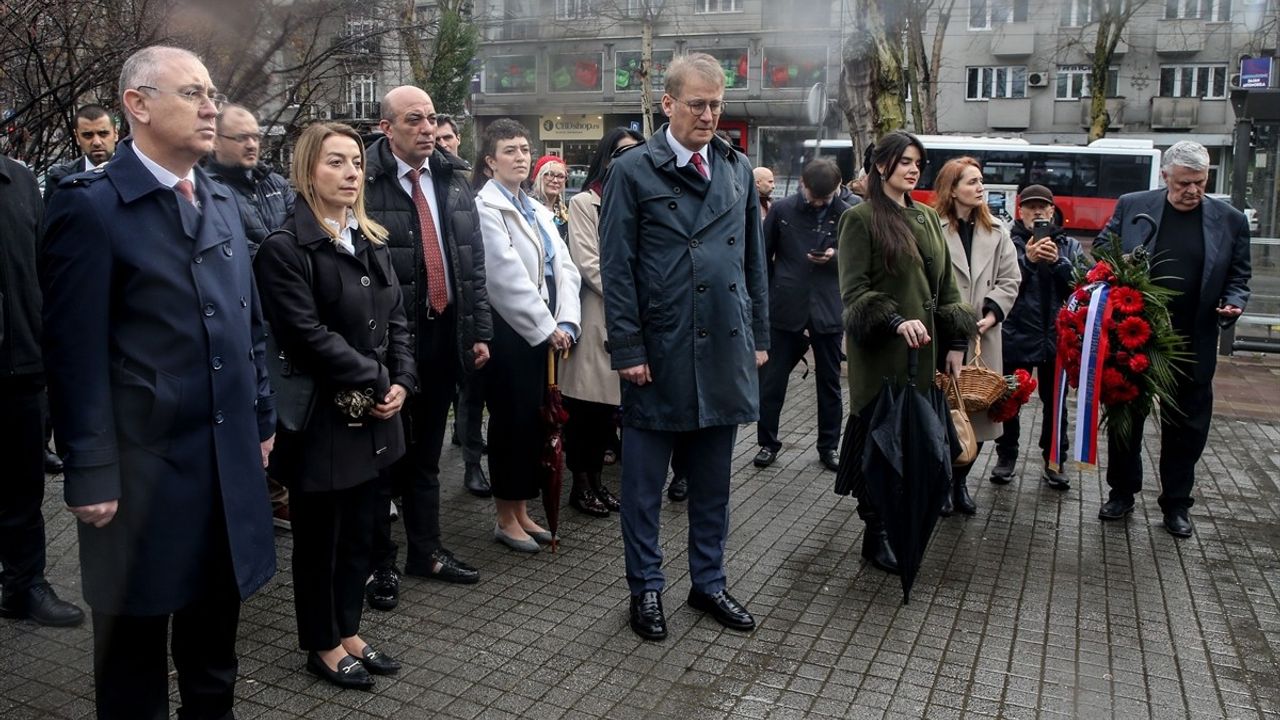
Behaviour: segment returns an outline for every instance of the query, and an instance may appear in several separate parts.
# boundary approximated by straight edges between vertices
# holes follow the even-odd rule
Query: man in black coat
[[[381,103],[383,137],[368,147],[366,208],[371,217],[388,229],[392,261],[402,289],[421,387],[415,389],[403,412],[408,450],[382,487],[389,506],[393,483],[402,490],[407,545],[405,574],[467,585],[479,581],[479,571],[456,558],[441,544],[439,522],[439,461],[450,406],[458,379],[486,364],[492,328],[485,282],[483,241],[473,195],[460,160],[435,148],[436,113],[430,97],[418,87],[400,86],[388,92]],[[397,546],[391,541],[389,518],[380,513],[375,535],[374,571],[366,592],[370,607],[388,610],[398,603],[399,572],[396,564]]]
[[[223,101],[200,60],[186,49],[148,46],[124,61],[119,86],[133,132],[107,167],[64,180],[46,216],[41,259],[45,362],[57,438],[65,451],[65,500],[77,523],[84,594],[93,611],[95,692],[99,719],[167,720],[169,632],[172,616],[172,654],[182,706],[178,717],[231,718],[238,664],[235,643],[241,602],[268,581],[275,571],[274,537],[263,469],[274,441],[275,411],[265,364],[265,336],[245,238],[232,192],[195,165],[212,147],[217,113]]]
[[[1241,314],[1250,296],[1251,263],[1248,224],[1244,214],[1228,204],[1205,195],[1210,161],[1207,150],[1197,142],[1179,141],[1163,154],[1161,172],[1166,188],[1123,195],[1098,241],[1115,234],[1121,236],[1124,252],[1131,252],[1144,242],[1151,231],[1145,224],[1133,222],[1140,213],[1156,220],[1153,251],[1159,254],[1158,283],[1177,292],[1168,307],[1174,330],[1187,339],[1190,358],[1177,377],[1176,411],[1160,412],[1160,501],[1166,530],[1177,538],[1189,537],[1194,529],[1188,513],[1193,503],[1194,468],[1207,442],[1212,412],[1212,380],[1216,367],[1219,326],[1232,324]],[[1108,428],[1109,462],[1106,475],[1110,496],[1098,513],[1102,520],[1120,520],[1132,512],[1142,484],[1142,437],[1144,421],[1138,421],[1127,436],[1118,435],[1113,426]]]
[[[75,141],[82,155],[70,161],[51,167],[46,174],[43,199],[46,206],[56,191],[58,183],[67,176],[92,170],[104,164],[113,156],[118,138],[118,133],[114,121],[103,106],[95,104],[89,104],[78,109],[74,117]]]
[[[60,600],[44,578],[46,559],[46,541],[42,511],[45,483],[43,464],[44,422],[41,398],[44,383],[40,339],[41,296],[37,276],[37,247],[42,207],[37,185],[29,169],[0,154],[0,264],[0,456],[6,464],[0,488],[0,617],[31,619],[43,625],[63,626],[80,624],[84,613],[72,604]]]
[[[774,203],[764,221],[763,234],[769,271],[770,334],[771,361],[760,369],[760,419],[756,426],[760,450],[753,461],[756,468],[772,466],[782,446],[778,436],[780,415],[785,400],[789,375],[810,346],[813,350],[818,411],[817,449],[821,463],[831,471],[837,470],[842,410],[840,384],[840,346],[842,335],[842,306],[836,262],[838,222],[842,213],[851,206],[839,198],[840,170],[831,160],[819,159],[807,163],[802,172],[800,192]]]
[[[281,226],[293,207],[295,195],[287,180],[272,169],[270,165],[260,161],[261,133],[257,120],[247,109],[238,105],[228,105],[219,116],[213,154],[208,159],[205,168],[213,178],[229,186],[235,193],[252,256],[266,236]]]

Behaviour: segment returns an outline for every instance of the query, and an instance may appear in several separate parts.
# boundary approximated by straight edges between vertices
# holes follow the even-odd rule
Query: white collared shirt
[[[181,178],[158,164],[147,156],[134,142],[133,147],[139,159],[161,185],[168,188],[173,188],[180,180],[185,179],[191,182],[194,194],[196,190],[196,177],[194,171],[194,167],[188,170],[186,176]]]
[[[354,257],[353,230],[359,227],[358,222],[353,211],[348,208],[346,215],[346,224],[339,229],[337,222],[329,218],[323,218],[322,222],[331,229],[337,229],[339,234],[336,240],[337,246]]]
[[[445,275],[445,284],[449,302],[454,302],[454,294],[452,286],[452,280],[448,271],[449,263],[447,251],[443,237],[443,231],[437,206],[433,181],[428,160],[424,160],[419,172],[419,184],[432,215],[432,221],[435,228],[441,256],[445,261],[446,270]],[[397,176],[400,186],[404,192],[412,198],[412,186],[407,175],[413,168],[393,153],[397,167]]]
[[[666,138],[669,144],[676,156],[676,167],[683,167],[689,164],[692,157],[695,153],[681,144],[675,139],[668,125],[666,132]],[[705,169],[708,181],[711,176],[711,171],[710,156],[708,150],[708,146],[705,146],[696,153],[702,156],[704,169]]]
[[[87,155],[82,157],[84,167],[83,171],[86,172],[91,171],[100,167],[104,167],[108,161],[103,161],[103,163],[95,165]]]

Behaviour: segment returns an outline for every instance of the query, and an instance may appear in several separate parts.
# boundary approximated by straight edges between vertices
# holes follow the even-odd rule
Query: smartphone
[[[824,256],[826,251],[822,248],[813,248],[808,250],[808,254],[812,256],[819,257]]]
[[[1033,223],[1033,238],[1038,240],[1050,237],[1051,233],[1051,224],[1049,220],[1041,218],[1042,219],[1036,219]]]

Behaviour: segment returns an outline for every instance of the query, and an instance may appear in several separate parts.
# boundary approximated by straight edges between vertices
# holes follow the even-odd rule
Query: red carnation
[[[1151,328],[1146,321],[1138,317],[1128,317],[1118,325],[1116,333],[1122,345],[1131,350],[1139,349],[1148,341],[1151,335]]]
[[[1089,291],[1083,287],[1077,288],[1074,293],[1074,298],[1077,302],[1082,304],[1087,302],[1090,297]]]
[[[1142,293],[1135,289],[1130,287],[1119,287],[1112,291],[1110,295],[1115,309],[1122,313],[1130,315],[1137,314],[1143,311],[1144,307],[1144,303]]]
[[[1113,390],[1128,382],[1122,373],[1117,369],[1108,367],[1103,370],[1101,378],[1101,387],[1104,391]]]
[[[1090,283],[1102,281],[1110,282],[1114,280],[1114,272],[1110,265],[1104,261],[1099,261],[1094,267],[1087,272],[1086,279]]]
[[[1130,358],[1129,352],[1122,351],[1118,351],[1115,355],[1116,362],[1123,365],[1128,363]]]
[[[1150,368],[1150,362],[1147,355],[1139,353],[1129,358],[1127,363],[1130,370],[1135,373],[1139,374],[1143,373]]]
[[[1083,336],[1088,317],[1088,307],[1082,307],[1075,311],[1073,319],[1073,324],[1076,330]]]

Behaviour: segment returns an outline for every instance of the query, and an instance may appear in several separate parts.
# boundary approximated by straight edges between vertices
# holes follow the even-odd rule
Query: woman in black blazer
[[[299,432],[280,431],[271,460],[273,471],[291,490],[295,602],[301,649],[308,651],[307,669],[336,685],[365,689],[373,687],[372,674],[394,674],[400,667],[392,658],[371,648],[358,634],[369,563],[375,513],[387,511],[379,502],[373,479],[406,451],[401,423],[396,416],[417,381],[401,293],[385,242],[386,230],[366,217],[363,205],[364,151],[356,131],[342,124],[316,124],[305,129],[296,146],[292,172],[299,197],[284,227],[266,238],[255,259],[255,271],[265,316],[285,357],[315,381],[314,399]]]

